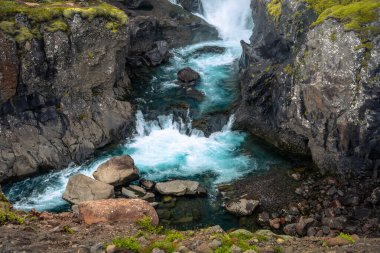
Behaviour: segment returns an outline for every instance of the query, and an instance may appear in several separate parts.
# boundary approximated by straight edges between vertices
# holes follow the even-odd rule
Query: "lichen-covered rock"
[[[102,222],[122,221],[131,223],[136,222],[146,217],[149,217],[151,221],[151,224],[155,226],[158,225],[159,219],[155,210],[148,202],[142,200],[136,199],[109,199],[107,200],[103,200],[89,201],[79,204],[79,210],[80,218],[87,224],[92,224]]]
[[[201,186],[199,182],[187,180],[174,180],[172,181],[156,183],[155,188],[160,194],[167,195],[181,196],[188,195],[202,195],[206,194],[206,190]]]
[[[373,168],[380,157],[380,146],[379,129],[380,125],[379,82],[380,74],[378,70],[380,65],[380,35],[375,33],[367,35],[371,46],[363,45],[361,35],[353,31],[347,31],[338,20],[328,19],[315,26],[310,25],[318,18],[313,11],[304,1],[285,0],[280,2],[281,8],[278,17],[273,17],[268,10],[268,1],[252,0],[252,8],[255,27],[249,44],[242,42],[244,52],[240,61],[241,72],[242,100],[236,114],[236,124],[250,131],[283,150],[311,157],[322,172],[328,171],[341,173],[346,175],[357,172],[364,168]],[[375,20],[371,27],[379,26],[379,20]]]
[[[82,174],[78,174],[71,177],[70,178],[65,191],[63,195],[63,199],[73,204],[80,204],[81,202],[93,200],[105,199],[114,198],[114,188],[113,186],[93,179]]]
[[[128,155],[122,155],[124,156],[114,157],[102,164],[101,164],[93,174],[94,178],[104,183],[109,184],[116,186],[123,185],[138,179],[139,177],[139,171],[135,165],[133,159]]]

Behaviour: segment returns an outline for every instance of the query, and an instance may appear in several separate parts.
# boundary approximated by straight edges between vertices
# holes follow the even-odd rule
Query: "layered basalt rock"
[[[371,48],[366,47],[360,34],[356,32],[346,30],[341,22],[329,18],[314,27],[312,24],[318,16],[303,1],[280,0],[281,10],[278,16],[271,15],[268,10],[270,1],[252,0],[252,8],[255,27],[249,44],[242,42],[243,54],[240,62],[241,74],[242,101],[236,114],[237,124],[282,149],[294,153],[311,156],[316,165],[323,171],[339,172],[348,175],[352,172],[358,172],[362,169],[376,167],[376,160],[380,159],[380,137],[379,133],[380,119],[379,86],[380,70],[380,35],[371,32],[367,38],[371,43]],[[368,25],[379,28],[379,19]]]

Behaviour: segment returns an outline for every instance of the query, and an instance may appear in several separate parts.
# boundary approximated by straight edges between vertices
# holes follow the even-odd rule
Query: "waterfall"
[[[218,30],[222,39],[225,40],[231,40],[239,42],[242,40],[248,41],[253,29],[252,12],[250,6],[251,0],[202,0],[203,10],[203,15],[206,21],[211,24],[215,26]]]

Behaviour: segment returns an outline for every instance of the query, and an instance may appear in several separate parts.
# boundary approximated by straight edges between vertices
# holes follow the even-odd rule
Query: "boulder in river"
[[[251,215],[259,204],[259,200],[241,199],[237,201],[232,201],[225,205],[227,211],[235,215],[240,216],[246,216]]]
[[[226,48],[218,46],[205,46],[195,50],[192,55],[194,56],[198,56],[204,54],[222,54],[226,52]]]
[[[148,216],[151,220],[151,224],[155,226],[158,225],[159,219],[157,214],[154,208],[147,202],[143,200],[137,199],[109,199],[107,200],[101,200],[82,202],[79,206],[79,217],[87,224],[92,224],[102,222],[120,221],[131,222],[136,222]]]
[[[114,198],[114,188],[113,186],[93,179],[89,177],[82,174],[78,174],[71,177],[70,178],[65,191],[63,195],[63,199],[73,204],[78,204],[85,201]]]
[[[123,185],[138,179],[139,177],[139,170],[135,166],[133,159],[128,155],[122,155],[124,156],[115,157],[100,165],[97,169],[93,174],[94,178],[102,182],[116,186]]]
[[[175,180],[171,181],[156,183],[155,188],[160,194],[167,195],[181,196],[188,195],[204,195],[207,193],[205,189],[201,186],[199,182],[187,180]]]
[[[178,80],[188,85],[194,85],[196,81],[200,79],[200,74],[191,68],[189,67],[188,67],[181,69],[177,74]]]

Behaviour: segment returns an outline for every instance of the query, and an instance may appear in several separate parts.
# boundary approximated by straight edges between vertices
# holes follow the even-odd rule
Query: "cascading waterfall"
[[[66,202],[61,199],[63,193],[70,176],[80,173],[90,176],[95,169],[103,162],[115,155],[128,154],[132,156],[143,177],[148,179],[160,181],[172,178],[188,178],[198,180],[209,186],[217,183],[231,181],[257,169],[266,169],[271,165],[280,161],[276,156],[267,153],[257,146],[244,147],[248,134],[232,130],[234,119],[233,115],[222,129],[206,137],[202,131],[195,129],[192,125],[192,119],[189,112],[185,118],[176,117],[169,113],[158,116],[156,120],[146,120],[142,109],[136,113],[136,130],[134,135],[123,143],[112,149],[99,155],[95,160],[79,166],[72,166],[61,171],[45,174],[9,185],[4,188],[5,192],[16,208],[27,210],[34,208],[38,210],[61,210],[68,207]],[[218,28],[221,40],[201,43],[173,50],[173,57],[168,65],[158,68],[159,74],[153,74],[151,82],[140,87],[145,87],[136,101],[138,107],[156,110],[160,110],[159,106],[172,97],[171,91],[178,89],[176,82],[176,74],[179,69],[190,66],[201,74],[202,80],[195,88],[205,93],[205,100],[197,104],[200,114],[227,108],[234,99],[234,93],[237,89],[237,79],[227,82],[230,77],[236,75],[236,71],[233,67],[241,53],[240,40],[248,40],[253,26],[250,11],[250,0],[239,0],[238,5],[236,0],[202,0],[204,12],[202,17],[207,21]],[[225,49],[223,53],[204,53],[200,55],[192,54],[197,50],[206,47],[219,47]],[[171,0],[174,4],[178,1]]]

